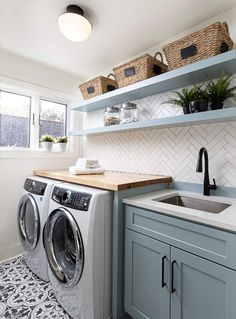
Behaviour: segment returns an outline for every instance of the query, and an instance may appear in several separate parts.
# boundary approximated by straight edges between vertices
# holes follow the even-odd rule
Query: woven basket
[[[232,49],[234,44],[229,34],[228,26],[226,22],[221,23],[217,22],[199,31],[193,33],[167,45],[163,47],[163,50],[169,65],[169,70],[173,69],[213,56],[226,52]]]
[[[118,87],[116,80],[110,79],[112,75],[115,79],[115,75],[111,73],[107,77],[101,76],[99,76],[93,79],[81,84],[79,87],[81,91],[84,98],[84,99],[88,99],[117,89]]]
[[[117,67],[113,69],[119,88],[147,79],[154,76],[158,75],[167,71],[168,67],[167,65],[163,63],[163,57],[161,53],[157,52],[154,57],[150,56],[149,54],[145,54],[127,63]],[[157,54],[160,56],[161,60],[156,59]]]

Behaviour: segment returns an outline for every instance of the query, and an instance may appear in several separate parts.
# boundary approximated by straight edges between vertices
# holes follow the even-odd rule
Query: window
[[[31,103],[31,97],[4,91],[0,91],[0,147],[17,147],[30,148],[30,125]]]
[[[40,102],[40,126],[39,137],[40,137],[45,134],[48,134],[54,136],[54,137],[67,135],[66,134],[66,115],[67,107],[65,104],[57,103],[41,99]]]
[[[63,136],[67,135],[67,124],[74,126],[74,122],[68,114],[67,104],[63,102],[68,99],[62,97],[62,102],[55,97],[57,101],[45,98],[41,98],[39,94],[33,91],[23,88],[9,88],[3,85],[0,89],[0,152],[17,149],[15,150],[20,151],[27,150],[31,151],[38,150],[42,147],[39,142],[41,136],[45,134],[51,135],[54,137]],[[53,145],[53,151],[58,152],[56,145]],[[70,143],[69,148],[71,152],[74,146]]]

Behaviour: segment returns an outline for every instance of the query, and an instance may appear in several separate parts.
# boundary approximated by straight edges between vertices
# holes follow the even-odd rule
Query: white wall
[[[185,182],[202,183],[203,175],[196,172],[196,162],[199,149],[204,146],[208,149],[210,160],[210,173],[211,177],[215,177],[218,185],[225,186],[236,187],[236,126],[235,121],[215,124],[179,127],[138,131],[95,136],[88,136],[84,141],[84,155],[92,157],[97,157],[105,168],[111,170],[151,174],[171,175],[175,180]],[[164,93],[140,99],[135,101],[141,113],[141,120],[145,120],[178,115],[183,111],[173,106],[160,104],[171,96],[171,92]],[[187,34],[217,21],[224,21],[228,22],[231,36],[236,42],[236,6],[235,8],[198,26],[191,30],[184,32]],[[84,123],[85,127],[94,127],[103,126],[103,110],[91,112],[84,116]],[[176,37],[145,51],[152,54],[161,49],[164,44],[180,38],[183,34]],[[235,102],[229,101],[227,105],[235,105]],[[235,74],[233,84],[236,85],[236,76]]]
[[[162,52],[162,47],[166,45],[167,44],[179,39],[184,36],[196,31],[218,21],[223,22],[227,22],[230,30],[231,37],[236,43],[236,6],[230,10],[226,11],[219,15],[214,17],[213,18],[202,23],[180,34],[178,34],[174,37],[169,39],[161,43],[156,44],[156,45],[141,52],[135,56],[131,57],[124,61],[120,61],[117,65],[109,65],[104,71],[99,73],[106,75],[110,73],[113,68],[117,66],[127,62],[145,53],[150,53],[148,54],[154,55],[157,51]],[[155,32],[160,32],[161,34],[161,29],[159,30],[155,30]],[[169,20],[168,23],[172,23]],[[165,57],[163,54],[164,59],[165,61]],[[138,38],[137,36],[137,40],[138,42]]]
[[[0,50],[0,82],[12,84],[16,84],[23,87],[30,88],[39,88],[43,91],[49,90],[55,94],[73,99],[80,97],[80,92],[78,88],[78,85],[82,80],[68,73],[62,72],[52,68],[46,66],[18,56],[8,52]]]
[[[16,212],[19,199],[21,195],[24,181],[26,177],[32,174],[34,169],[61,169],[66,168],[74,163],[78,155],[77,151],[67,154],[53,153],[55,154],[46,154],[34,152],[32,153],[23,152],[19,153],[15,152],[0,152],[0,261],[19,254],[22,251],[17,234],[16,221]],[[4,85],[16,86],[36,91],[45,96],[50,96],[59,100],[63,98],[68,101],[74,101],[78,99],[80,95],[77,84],[81,81],[70,74],[63,73],[43,65],[38,64],[23,58],[10,54],[6,52],[0,51],[0,87]]]

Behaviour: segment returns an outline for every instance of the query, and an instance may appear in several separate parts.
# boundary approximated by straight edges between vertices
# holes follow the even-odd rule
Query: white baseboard
[[[0,248],[0,262],[6,261],[14,257],[16,257],[22,254],[24,251],[20,243],[19,244],[12,246],[8,247]]]

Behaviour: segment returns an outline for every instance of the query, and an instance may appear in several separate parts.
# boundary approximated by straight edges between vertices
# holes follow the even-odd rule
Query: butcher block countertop
[[[94,187],[115,191],[119,191],[133,188],[146,186],[161,183],[167,183],[172,181],[172,177],[168,176],[150,175],[129,173],[115,172],[111,171],[107,171],[103,174],[83,175],[74,175],[70,174],[68,170],[35,170],[34,175],[72,183]]]

